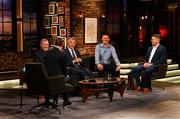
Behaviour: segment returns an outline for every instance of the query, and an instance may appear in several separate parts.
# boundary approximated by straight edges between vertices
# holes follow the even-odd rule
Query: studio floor
[[[62,113],[60,116],[57,111],[53,109],[46,109],[38,116],[34,113],[28,113],[29,108],[37,104],[37,100],[29,96],[24,96],[23,101],[23,108],[22,112],[19,112],[19,107],[20,97],[18,92],[12,91],[0,91],[0,119],[32,119],[36,118],[43,119],[58,119],[56,118],[64,119],[180,119],[180,88],[179,84],[174,86],[168,87],[163,90],[157,87],[153,87],[153,92],[145,95],[141,93],[137,93],[130,90],[125,90],[124,96],[122,99],[118,93],[114,93],[114,97],[112,102],[109,102],[108,95],[104,93],[100,94],[99,100],[94,95],[88,98],[86,103],[83,103],[81,97],[71,97],[72,105],[68,106],[64,109],[60,108]],[[59,104],[62,105],[62,100],[63,99],[59,98]],[[43,98],[39,101],[43,102]],[[36,108],[33,112],[37,112]]]

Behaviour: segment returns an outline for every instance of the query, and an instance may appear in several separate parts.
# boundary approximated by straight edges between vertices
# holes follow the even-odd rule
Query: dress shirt
[[[74,49],[68,48],[68,49],[71,54],[72,58],[77,58],[76,51],[75,53]]]
[[[110,64],[110,60],[112,56],[117,66],[120,65],[120,62],[117,56],[115,49],[112,45],[108,44],[110,45],[108,47],[104,47],[103,44],[100,44],[96,46],[95,51],[95,62],[96,66],[98,64]]]
[[[158,46],[160,45],[158,43],[155,47],[154,45],[151,52],[148,62],[149,63],[151,63],[153,57],[156,51]]]

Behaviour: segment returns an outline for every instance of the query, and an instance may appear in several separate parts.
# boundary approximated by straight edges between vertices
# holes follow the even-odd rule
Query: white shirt
[[[154,45],[150,55],[148,63],[151,63],[153,57],[156,51],[158,46],[160,45],[158,43],[155,47]]]
[[[74,50],[75,49],[72,49],[68,47],[69,53],[70,51],[72,58],[73,56],[72,51],[74,53],[76,58],[77,58],[77,56]]]

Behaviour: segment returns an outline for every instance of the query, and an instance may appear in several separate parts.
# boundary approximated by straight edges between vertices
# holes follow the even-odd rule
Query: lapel
[[[66,51],[69,58],[72,59],[71,53],[70,52],[68,48],[67,47]]]
[[[160,45],[159,45],[156,50],[152,59],[152,60],[156,57],[160,47]]]

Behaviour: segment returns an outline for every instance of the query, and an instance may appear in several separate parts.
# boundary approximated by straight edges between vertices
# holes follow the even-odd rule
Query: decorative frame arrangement
[[[52,24],[58,24],[58,16],[52,16],[51,19],[52,20]]]
[[[65,35],[66,37],[66,28],[59,28],[59,35],[64,37]]]
[[[53,3],[49,4],[49,14],[55,14],[55,4],[51,4]]]
[[[52,36],[57,35],[58,35],[58,30],[57,32],[58,29],[57,28],[59,27],[55,26],[51,26],[51,35],[54,35]]]
[[[50,17],[46,16],[44,18],[44,24],[45,28],[46,26],[50,26]]]
[[[65,9],[63,5],[62,7],[57,7],[57,14],[64,14],[65,12],[64,13]]]
[[[85,39],[84,43],[86,44],[87,43],[97,43],[97,18],[85,18]]]
[[[48,9],[48,13],[44,15],[44,24],[45,30],[48,36],[50,37],[55,36],[66,37],[67,33],[67,29],[65,27],[65,7],[63,6],[59,6],[58,2],[49,2]]]

